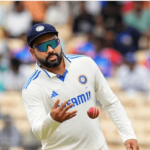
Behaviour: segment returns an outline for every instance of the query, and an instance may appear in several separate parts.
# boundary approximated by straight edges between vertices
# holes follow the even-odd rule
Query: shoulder
[[[66,57],[70,59],[74,59],[84,57],[88,57],[85,55],[79,55],[73,54],[64,55],[66,56]]]
[[[96,71],[98,67],[94,60],[90,57],[89,56],[81,55],[66,55],[66,57],[70,60],[72,64],[74,64],[75,67],[85,68],[89,69],[93,71],[96,69]]]
[[[70,54],[72,55],[66,55],[66,58],[70,60],[72,62],[86,62],[84,61],[89,62],[93,60],[89,57],[85,55],[76,55]]]
[[[69,59],[71,63],[75,65],[76,66],[82,66],[87,67],[85,66],[89,67],[95,65],[95,64],[94,60],[90,57],[85,55],[66,55],[67,59]]]
[[[33,86],[38,82],[41,71],[39,70],[35,70],[32,75],[28,78],[27,82],[25,83],[23,89],[27,89],[31,86]]]
[[[29,100],[33,99],[37,99],[42,98],[43,92],[43,90],[41,86],[40,87],[41,80],[39,79],[40,73],[42,71],[36,70],[31,76],[25,84],[22,90],[22,95],[23,101],[27,101],[26,102]]]

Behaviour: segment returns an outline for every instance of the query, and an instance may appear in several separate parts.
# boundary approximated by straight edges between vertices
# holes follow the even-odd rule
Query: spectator
[[[10,67],[6,73],[5,71],[4,80],[4,84],[5,90],[15,90],[19,91],[22,90],[23,86],[26,81],[27,78],[25,74],[23,73],[25,72],[20,71],[21,66],[20,68],[21,62],[19,60],[15,58],[11,58],[10,63],[11,66]]]
[[[21,34],[20,39],[22,40],[23,44],[22,44],[16,48],[12,48],[12,46],[10,52],[11,57],[17,58],[18,59],[22,62],[26,64],[30,64],[34,62],[35,62],[35,61],[32,56],[30,52],[29,51],[30,48],[27,43],[26,37],[26,33],[22,33],[24,34]]]
[[[0,26],[4,26],[3,25],[4,22],[5,16],[8,12],[12,5],[12,3],[15,3],[12,1],[0,1]]]
[[[105,35],[105,31],[106,33],[105,29],[103,17],[101,15],[97,15],[96,17],[95,15],[95,25],[93,29],[93,33],[95,37],[99,38],[103,38]]]
[[[4,15],[4,11],[2,6],[0,4],[0,27],[3,23]]]
[[[45,22],[47,23],[59,25],[63,25],[67,23],[69,19],[70,16],[68,15],[70,14],[69,3],[64,1],[53,1],[49,2],[46,2],[49,4],[47,10],[46,9]]]
[[[102,5],[101,7],[102,4],[98,1],[85,1],[85,6],[87,13],[91,14],[91,15],[95,16],[99,14],[100,14],[101,10]]]
[[[4,149],[5,147],[5,150],[7,146],[7,148],[12,147],[18,147],[22,146],[22,137],[20,133],[16,127],[14,126],[12,118],[8,115],[4,115],[3,118],[4,122],[4,126],[0,131],[0,148]]]
[[[120,82],[121,86],[122,89],[128,92],[135,92],[139,91],[148,92],[148,70],[143,66],[141,66],[137,65],[135,58],[134,53],[130,52],[125,55],[125,64],[124,64],[118,69],[117,74],[118,78]]]
[[[4,25],[7,30],[9,33],[10,37],[14,38],[18,38],[22,33],[26,33],[30,29],[31,25],[32,18],[30,13],[26,10],[25,10],[23,5],[21,1],[15,1],[14,3],[13,10],[12,10],[7,14],[5,18]]]
[[[117,26],[117,25],[120,20],[121,15],[121,11],[120,7],[121,8],[118,2],[116,1],[111,1],[107,2],[107,3],[106,7],[102,10],[101,14],[103,17],[105,25],[105,28],[108,30],[113,30],[115,32],[118,27]]]
[[[0,51],[3,56],[3,58],[8,58],[8,53],[9,49],[8,46],[9,38],[9,34],[6,30],[5,28],[1,28],[2,34],[2,39],[0,41]]]
[[[121,64],[122,62],[122,57],[121,53],[116,50],[112,48],[106,48],[102,49],[100,53],[102,57],[103,56],[105,58],[109,59],[109,60],[113,66],[117,66]]]
[[[135,28],[141,32],[142,33],[147,34],[145,33],[149,30],[150,26],[150,11],[147,10],[143,8],[143,1],[134,1],[134,9],[128,13],[126,14],[124,14],[124,19],[125,23],[129,26],[131,26]]]
[[[23,4],[26,9],[31,13],[32,17],[32,25],[43,22],[44,20],[47,7],[46,3],[47,5],[47,2],[45,1],[22,1]]]
[[[136,28],[130,26],[126,26],[122,21],[122,18],[120,18],[120,22],[118,23],[118,27],[116,31],[117,31],[116,34],[114,48],[116,49],[124,55],[129,52],[134,52],[138,50],[139,49],[138,44],[141,34],[140,33]]]
[[[114,72],[117,67],[122,63],[122,57],[121,53],[120,53],[116,50],[112,48],[105,48],[104,45],[105,47],[104,39],[102,38],[96,38],[95,43],[96,54],[94,60],[99,67],[102,72],[103,73],[105,77],[110,77],[114,75]]]
[[[138,42],[139,48],[138,52],[137,50],[135,54],[138,62],[139,64],[145,66],[150,72],[150,51],[149,42],[149,38],[146,36],[141,36],[140,40],[139,38],[139,44]]]
[[[101,71],[105,77],[109,77],[112,76],[112,68],[111,61],[107,58],[104,57],[106,56],[101,55],[101,51],[103,48],[103,39],[101,38],[96,38],[95,41],[95,57],[93,59],[98,66]]]
[[[4,90],[4,80],[3,82],[4,73],[7,69],[7,67],[5,63],[5,59],[4,61],[3,56],[1,49],[0,51],[0,92],[3,92]]]
[[[104,38],[104,47],[107,48],[114,48],[115,34],[116,33],[112,30],[106,30]]]
[[[132,10],[134,7],[134,2],[132,1],[123,1],[125,2],[121,1],[123,2],[122,7],[121,9],[122,13],[127,13],[131,11],[132,11]]]
[[[0,45],[0,92],[3,92],[4,90],[4,81],[3,80],[4,74],[7,70],[9,66],[8,50],[7,44],[8,46],[8,40],[7,33],[3,28],[3,31],[4,35],[2,40],[1,38]]]
[[[80,12],[80,1],[71,1],[69,2],[71,13],[70,11],[71,17],[72,18],[74,18],[72,20],[78,16],[79,16]]]
[[[92,15],[91,15],[86,12],[85,3],[86,2],[82,1],[80,3],[80,12],[79,16],[75,18],[73,26],[73,32],[76,33],[81,33],[85,34],[92,31],[93,28],[95,23]]]
[[[91,57],[93,59],[95,56],[96,55],[95,50],[94,40],[95,38],[93,34],[91,33],[93,32],[89,32],[88,34],[87,32],[87,40],[86,40],[83,42],[77,42],[75,45],[74,50],[72,50],[72,53],[75,54],[85,55]]]

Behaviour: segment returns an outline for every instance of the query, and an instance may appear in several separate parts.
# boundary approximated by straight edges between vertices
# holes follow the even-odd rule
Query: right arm
[[[25,108],[29,122],[31,126],[32,131],[36,137],[37,138],[40,140],[42,140],[46,139],[52,135],[54,131],[58,128],[61,123],[57,122],[51,118],[50,113],[49,111],[48,115],[45,110],[44,104],[42,99],[43,99],[42,93],[37,89],[35,90],[30,89],[30,91],[27,89],[23,89],[22,94]]]
[[[77,111],[67,112],[67,110],[74,104],[71,104],[64,108],[68,101],[65,101],[58,109],[58,105],[60,101],[61,100],[57,100],[54,105],[53,107],[47,115],[44,104],[42,99],[44,99],[40,90],[36,88],[35,90],[35,87],[33,91],[33,89],[27,90],[29,89],[23,89],[22,94],[27,115],[29,121],[32,129],[32,131],[36,137],[37,138],[40,140],[44,140],[50,137],[63,121],[70,119],[75,116]]]

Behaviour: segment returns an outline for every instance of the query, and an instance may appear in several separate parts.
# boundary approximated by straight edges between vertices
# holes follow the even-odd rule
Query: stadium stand
[[[120,39],[119,43],[126,44],[124,47],[128,46],[129,43],[131,47],[136,43],[131,43],[135,40],[138,44],[138,48],[134,51],[136,59],[139,65],[144,65],[150,72],[150,32],[144,33],[142,32],[138,42],[137,39],[131,40],[131,34],[127,36],[125,32],[119,32],[121,23],[125,24],[123,20],[134,8],[134,2],[132,1],[129,2],[125,1],[115,2],[101,1],[98,3],[100,7],[96,10],[96,14],[101,16],[99,21],[97,20],[102,26],[99,28],[97,22],[94,27],[97,32],[90,31],[94,36],[94,38],[100,38],[98,33],[101,33],[101,37],[104,41],[101,46],[103,50],[106,46],[110,45],[110,49],[115,47],[113,46],[116,35],[119,35]],[[150,89],[150,82],[148,82],[149,89],[147,94],[139,91],[135,93],[130,93],[122,90],[120,83],[116,75],[116,72],[120,64],[112,67],[113,72],[111,77],[106,78],[108,83],[113,91],[121,102],[125,109],[131,121],[138,139],[140,150],[150,150],[150,97],[149,93]],[[9,115],[11,116],[16,127],[19,130],[23,137],[23,143],[22,147],[12,147],[8,150],[41,150],[41,146],[39,141],[35,138],[32,132],[30,127],[22,100],[21,91],[14,91],[16,90],[8,91],[0,88],[0,114],[5,115]],[[66,7],[69,7],[70,12],[68,16],[67,15],[68,19],[65,24],[55,24],[56,28],[59,32],[59,36],[61,40],[63,49],[66,54],[71,54],[75,53],[75,49],[77,48],[78,44],[83,44],[88,38],[87,34],[81,32],[77,33],[73,33],[73,27],[75,19],[80,15],[80,7],[84,5],[89,9],[96,5],[90,2],[91,7],[90,8],[88,2],[73,2],[63,2],[67,3]],[[3,19],[8,13],[12,11],[14,3],[13,1],[0,1],[0,46],[7,43],[7,49],[5,49],[5,55],[0,57],[4,57],[10,60],[12,55],[10,55],[13,50],[18,50],[19,46],[22,47],[23,43],[21,39],[12,38],[9,34],[3,23]],[[101,105],[97,105],[100,111],[99,119],[102,129],[110,150],[124,150],[125,148],[120,137],[118,132],[115,126],[107,114],[102,108]],[[150,10],[150,2],[145,2],[143,1],[142,5],[143,5],[142,9],[146,9],[148,14]],[[0,87],[1,85],[1,74],[3,73],[1,59],[0,60]],[[0,117],[0,129],[4,128],[4,121]],[[36,20],[34,16],[33,17],[32,24],[38,23],[41,20]],[[28,66],[34,70],[35,68],[34,63],[29,63]],[[92,13],[93,20],[100,18]],[[55,8],[58,4],[60,8],[62,3],[56,2]],[[111,33],[115,33],[113,35],[109,34],[105,38],[105,33]],[[88,13],[95,11],[93,10],[88,10]],[[124,53],[120,55],[123,59]],[[28,2],[26,2],[26,6],[28,6]],[[48,7],[52,6],[50,3]],[[107,11],[111,10],[112,13]],[[119,49],[114,49],[117,50],[119,53]],[[148,21],[149,26],[150,28],[150,24]],[[44,20],[44,17],[41,18]],[[34,12],[30,12],[31,14]],[[18,51],[18,53],[22,54]],[[7,67],[9,68],[9,64]],[[119,15],[115,14],[118,13]]]

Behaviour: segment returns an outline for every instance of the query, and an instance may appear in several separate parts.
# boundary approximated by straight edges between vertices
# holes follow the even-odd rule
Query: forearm
[[[112,120],[116,126],[123,141],[124,142],[129,139],[136,139],[136,136],[133,129],[130,121],[122,105],[110,88],[106,80],[101,72],[98,67],[97,67],[94,63],[92,68],[95,76],[95,89],[96,95],[95,95],[97,100],[101,103],[103,107],[107,112]]]
[[[47,114],[46,118],[41,122],[38,123],[38,122],[32,125],[32,131],[36,137],[37,138],[40,140],[44,140],[50,137],[58,127],[61,123],[57,122],[51,118],[50,114]]]
[[[51,112],[47,113],[45,106],[42,99],[43,99],[39,92],[35,93],[27,91],[28,90],[23,90],[22,94],[24,102],[24,104],[28,119],[30,123],[30,125],[32,129],[32,131],[36,137],[37,138],[40,140],[44,140],[50,137],[58,127],[60,124],[61,123],[57,122],[51,118],[50,113]],[[51,111],[50,109],[49,111]]]
[[[134,130],[131,124],[131,122],[128,117],[121,103],[119,102],[121,101],[116,100],[118,101],[116,101],[108,106],[107,106],[104,108],[107,112],[111,119],[114,123],[116,126],[123,141],[124,142],[129,139],[136,139],[136,134],[135,136]]]

